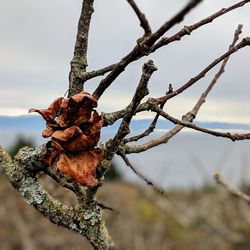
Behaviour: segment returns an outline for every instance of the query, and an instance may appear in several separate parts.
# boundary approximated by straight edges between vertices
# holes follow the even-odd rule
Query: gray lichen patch
[[[46,195],[47,194],[38,189],[37,183],[36,183],[34,178],[29,177],[25,179],[24,179],[21,184],[19,188],[19,191],[29,204],[33,205],[34,204],[39,204],[39,205],[43,203],[45,199]]]

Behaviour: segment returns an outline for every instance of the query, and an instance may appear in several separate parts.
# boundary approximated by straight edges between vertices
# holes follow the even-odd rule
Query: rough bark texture
[[[84,80],[82,78],[82,74],[83,76],[86,71],[86,69],[88,65],[87,60],[88,37],[89,32],[91,17],[94,10],[93,6],[94,0],[85,0],[82,5],[82,9],[78,25],[78,29],[75,47],[74,54],[74,56],[71,62],[71,70],[69,78],[69,91],[68,95],[69,97],[82,91],[83,91]]]
[[[100,207],[94,202],[85,206],[70,207],[61,203],[57,200],[50,196],[44,188],[44,187],[39,184],[35,174],[45,168],[42,162],[44,154],[44,147],[37,148],[36,150],[26,147],[21,150],[13,161],[7,153],[0,147],[0,164],[5,170],[12,184],[30,205],[34,206],[35,208],[52,222],[59,225],[74,231],[84,236],[88,239],[95,249],[102,249],[104,250],[112,248],[112,243],[106,229],[104,221],[102,219],[102,215]]]

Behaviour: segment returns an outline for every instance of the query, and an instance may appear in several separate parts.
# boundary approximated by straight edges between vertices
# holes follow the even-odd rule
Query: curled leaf
[[[48,122],[53,122],[53,121],[57,115],[58,111],[59,112],[61,104],[62,104],[63,98],[64,97],[59,97],[50,105],[48,109],[31,109],[30,108],[29,113],[34,112],[36,112],[42,115],[43,118]]]

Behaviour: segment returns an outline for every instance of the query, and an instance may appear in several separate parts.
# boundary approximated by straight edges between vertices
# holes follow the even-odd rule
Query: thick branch
[[[19,153],[13,161],[6,152],[0,147],[0,166],[3,166],[14,188],[23,196],[27,203],[35,207],[37,210],[54,223],[74,231],[84,236],[88,239],[95,249],[102,249],[104,250],[111,249],[112,245],[102,218],[100,208],[94,203],[86,208],[78,207],[75,208],[64,205],[57,200],[51,197],[39,183],[35,175],[35,170],[42,169],[43,165],[42,161],[44,152],[41,148],[35,150],[27,147],[20,150]]]
[[[88,37],[91,18],[93,11],[94,11],[93,6],[94,0],[83,0],[82,9],[78,25],[78,29],[75,47],[74,52],[74,56],[71,62],[71,70],[69,78],[69,93],[68,95],[69,97],[82,91],[83,90],[84,80],[80,78],[84,71],[86,73],[87,61]]]

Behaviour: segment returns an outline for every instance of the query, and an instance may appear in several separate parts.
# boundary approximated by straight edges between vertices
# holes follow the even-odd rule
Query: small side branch
[[[165,193],[163,189],[159,187],[146,177],[140,172],[138,171],[127,157],[126,155],[120,152],[118,152],[118,156],[119,154],[129,168],[140,178],[144,181],[149,185],[153,187],[154,190],[161,194]]]
[[[131,138],[125,138],[123,141],[124,144],[135,141],[137,141],[149,135],[153,132],[155,128],[157,123],[160,116],[159,114],[156,114],[153,120],[147,129],[142,133],[138,135],[130,137]],[[160,108],[163,109],[166,103],[167,102],[164,102],[160,104]],[[173,91],[172,90],[172,86],[173,85],[169,84],[169,92]]]
[[[86,81],[96,77],[104,75],[109,72],[113,70],[115,68],[116,64],[112,64],[108,66],[97,70],[95,70],[88,72],[83,73],[81,79],[82,77],[82,81]]]
[[[151,34],[152,32],[151,33],[151,28],[147,19],[144,13],[143,14],[137,5],[134,1],[135,0],[127,0],[130,5],[136,14],[138,18],[140,21],[140,26],[144,29],[145,35]]]
[[[241,191],[233,187],[222,179],[219,173],[215,173],[214,176],[214,178],[217,184],[222,186],[224,188],[232,195],[245,201],[249,204],[250,204],[250,196],[249,196]]]
[[[138,106],[143,98],[149,93],[148,88],[148,83],[150,78],[154,71],[158,70],[157,69],[152,60],[149,60],[148,62],[143,65],[142,74],[139,84],[136,90],[132,100],[130,104],[127,109],[120,126],[115,136],[112,140],[107,143],[106,154],[105,159],[110,160],[111,160],[113,156],[116,152],[121,142],[124,138],[129,132],[129,126],[133,116]]]

